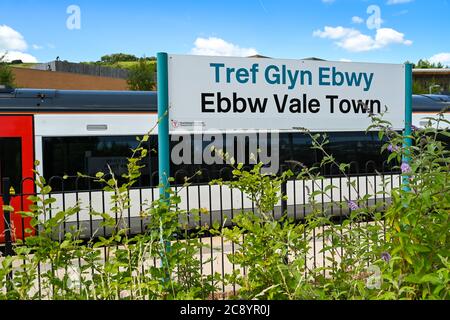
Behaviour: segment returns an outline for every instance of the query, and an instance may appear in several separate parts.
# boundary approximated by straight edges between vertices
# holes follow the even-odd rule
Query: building
[[[415,93],[441,93],[450,94],[450,68],[441,68],[439,69],[413,69],[413,75],[415,91],[423,91]]]

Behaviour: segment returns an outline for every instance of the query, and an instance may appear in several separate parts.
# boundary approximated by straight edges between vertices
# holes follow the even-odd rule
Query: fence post
[[[12,244],[10,214],[10,210],[3,210],[4,216],[5,249],[5,256],[13,256]],[[10,206],[10,178],[2,178],[3,201],[4,205]],[[6,289],[8,293],[12,288],[12,280],[13,276],[12,271],[7,275],[7,282]]]
[[[287,194],[287,181],[285,180],[283,180],[281,186],[281,215],[287,214],[287,199],[285,198]],[[281,169],[281,174],[283,174],[286,170],[286,166],[282,164]]]
[[[282,180],[281,187],[281,215],[282,217],[285,213],[287,216],[287,198],[286,200],[287,192],[287,180]],[[289,264],[288,252],[286,254],[283,258],[283,262],[285,265]],[[287,171],[287,166],[285,165],[281,165],[281,174],[282,174]],[[283,227],[287,221],[287,219],[285,219],[283,223]]]
[[[4,222],[5,244],[5,256],[10,256],[13,254],[12,249],[11,225],[10,216],[10,211],[8,210],[3,210],[4,214]],[[7,177],[2,179],[3,201],[4,205],[10,206],[10,178],[7,178]]]

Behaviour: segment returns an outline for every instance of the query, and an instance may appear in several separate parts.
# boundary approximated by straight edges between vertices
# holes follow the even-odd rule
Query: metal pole
[[[12,256],[13,254],[12,246],[11,233],[10,210],[3,210],[4,216],[4,222],[5,244],[5,256]],[[4,205],[10,206],[10,178],[2,178],[3,201]],[[11,271],[7,276],[7,284],[6,288],[8,292],[12,289],[11,287],[13,275]]]
[[[281,184],[281,197],[282,195],[281,202],[281,215],[287,214],[287,199],[285,198],[287,194],[287,182],[285,179]],[[285,165],[282,165],[281,168],[281,174],[282,174],[287,171]]]
[[[441,86],[439,85],[432,85],[430,86],[429,87],[429,94],[432,94],[432,90],[433,88],[437,88]]]
[[[5,244],[5,256],[11,256],[13,252],[12,251],[11,231],[10,212],[9,210],[3,210],[4,212],[4,222]],[[3,200],[4,204],[4,205],[9,206],[10,204],[10,178],[7,178],[7,177],[2,179]]]
[[[403,156],[402,161],[404,163],[409,164],[410,160],[410,150],[409,150],[412,145],[412,138],[410,137],[412,133],[412,69],[413,65],[406,62],[405,67],[405,118],[404,141],[404,146],[407,150]],[[403,191],[410,191],[409,182],[409,177],[404,174],[402,184],[403,182]]]
[[[157,87],[158,121],[158,161],[160,192],[160,201],[164,204],[168,204],[170,183],[169,182],[170,169],[169,146],[169,125],[168,120],[169,108],[168,85],[168,54],[160,51],[157,55]],[[164,251],[161,256],[161,267],[169,268],[168,261],[166,255],[170,252],[171,248],[170,241],[164,239],[164,242],[160,244],[164,247]],[[168,283],[170,276],[167,269],[165,276],[162,280],[163,283]]]
[[[169,138],[168,103],[168,57],[167,53],[159,52],[157,55],[157,77],[158,121],[158,160],[159,172],[160,194],[160,198],[167,200],[169,196],[168,189],[170,187],[168,178],[170,173],[169,144]]]

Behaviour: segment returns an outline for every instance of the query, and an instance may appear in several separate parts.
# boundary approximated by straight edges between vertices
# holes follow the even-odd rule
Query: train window
[[[292,134],[290,133],[280,133],[279,136],[279,148],[280,160],[280,164],[285,164],[286,160],[290,160],[293,159],[292,144]]]
[[[170,175],[175,178],[175,184],[183,184],[186,178],[192,177],[194,173],[193,167],[194,161],[194,156],[195,152],[194,147],[195,144],[193,135],[171,135],[170,146],[170,156],[171,160],[170,169]]]
[[[370,173],[375,173],[375,170],[384,171],[388,155],[386,151],[381,154],[381,147],[386,142],[378,140],[378,132],[332,132],[328,134],[329,142],[325,147],[326,152],[334,156],[335,159],[338,164],[343,163],[351,164],[348,172],[349,174]],[[333,174],[339,173],[337,166],[328,166],[326,173]]]
[[[201,175],[195,177],[191,182],[207,182],[212,179],[221,178],[227,180],[232,179],[232,167],[216,158],[205,159],[206,149],[210,149],[211,144],[234,157],[237,162],[243,162],[246,169],[251,169],[255,162],[249,158],[251,153],[256,154],[263,148],[267,160],[273,160],[273,154],[278,148],[280,166],[284,164],[295,172],[299,172],[302,165],[309,167],[319,164],[323,156],[322,152],[312,148],[311,136],[301,132],[293,133],[280,133],[277,146],[270,135],[233,134],[219,135],[223,140],[197,135],[176,136],[171,139],[171,176],[175,178],[175,184],[183,184],[186,177],[193,177],[197,171],[202,171]],[[93,136],[89,137],[43,137],[44,173],[54,191],[68,191],[100,188],[87,179],[76,178],[78,172],[94,176],[98,171],[107,172],[109,164],[117,178],[126,171],[127,157],[131,157],[131,149],[137,146],[138,142],[134,136]],[[329,142],[324,149],[334,156],[337,163],[351,163],[350,174],[380,172],[390,170],[386,165],[387,153],[380,153],[383,142],[378,140],[378,132],[333,132],[328,134]],[[157,136],[151,136],[145,147],[152,150],[145,160],[140,179],[135,186],[158,186]],[[336,166],[328,166],[320,171],[326,176],[340,174]],[[74,178],[66,180],[60,179],[65,174]],[[179,160],[173,159],[174,154],[179,156]]]
[[[22,169],[22,161],[21,142],[21,138],[0,138],[0,185],[3,177],[9,177],[11,185],[17,193],[21,191]],[[2,193],[5,191],[1,189]]]
[[[175,179],[175,184],[182,184],[185,178],[196,176],[190,181],[200,183],[204,183],[216,179],[230,180],[232,177],[232,168],[220,154],[219,150],[234,158],[236,162],[240,162],[244,163],[246,168],[251,168],[254,162],[250,161],[250,153],[257,154],[258,142],[256,133],[250,133],[246,134],[234,133],[221,134],[217,133],[200,135],[201,134],[183,135],[173,135],[171,141],[171,151],[172,157],[171,170],[171,174]],[[201,170],[201,175],[195,174]],[[213,145],[215,150],[210,150]]]
[[[118,178],[127,171],[127,160],[132,154],[131,149],[136,148],[139,143],[135,136],[91,136],[87,137],[43,137],[43,162],[44,176],[55,191],[59,191],[63,190],[68,191],[72,190],[95,189],[102,187],[88,179],[75,177],[78,172],[92,176],[101,171],[108,175],[110,167],[114,174]],[[144,167],[141,172],[141,176],[138,182],[135,186],[150,186],[151,172],[157,168],[157,157],[154,151],[157,149],[156,143],[157,137],[152,135],[144,147],[151,150],[143,163]],[[60,178],[64,175],[68,175],[71,178],[64,180]]]
[[[203,135],[202,148],[203,155],[202,170],[208,172],[208,176],[204,177],[202,181],[217,179],[221,179],[228,180],[232,177],[231,172],[232,171],[229,165],[225,162],[224,158],[220,154],[220,152],[226,152],[226,135],[217,133],[210,135]]]
[[[450,138],[449,136],[441,135],[440,134],[439,139],[442,143],[443,141],[443,145],[448,151],[450,147]]]
[[[311,137],[307,134],[299,132],[291,133],[292,145],[292,156],[290,160],[296,161],[298,165],[294,165],[295,171],[301,170],[301,165],[305,166],[310,167],[318,162],[317,150],[312,148],[312,142]]]
[[[258,152],[258,148],[266,148],[266,144],[262,144],[262,137],[255,132],[244,133],[246,134],[240,133],[236,134],[230,133],[226,135],[225,150],[229,157],[234,159],[236,163],[243,163],[245,168],[251,169],[256,163],[256,159]]]

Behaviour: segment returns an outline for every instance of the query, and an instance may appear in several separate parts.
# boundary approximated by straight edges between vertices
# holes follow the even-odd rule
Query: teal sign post
[[[169,197],[168,190],[170,186],[169,180],[170,172],[169,143],[169,107],[168,84],[168,57],[167,53],[157,53],[157,96],[158,118],[158,161],[160,193],[160,201],[167,204]],[[166,241],[163,244],[165,252],[161,254],[161,263],[162,267],[167,266],[167,259],[165,258],[165,254],[170,251],[170,241]],[[169,277],[167,273],[162,282],[167,284]]]
[[[409,149],[412,144],[412,140],[411,136],[412,132],[412,64],[406,63],[405,66],[405,117],[404,140],[404,147]],[[403,190],[410,191],[409,184],[409,179],[408,175],[404,175],[402,183],[403,185]],[[407,150],[403,156],[402,163],[409,165],[410,159],[409,150]]]
[[[158,118],[158,165],[159,173],[160,195],[160,199],[167,200],[169,196],[168,192],[170,171],[169,146],[169,111],[168,72],[168,57],[167,53],[159,52],[157,55],[157,96]]]

